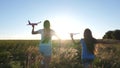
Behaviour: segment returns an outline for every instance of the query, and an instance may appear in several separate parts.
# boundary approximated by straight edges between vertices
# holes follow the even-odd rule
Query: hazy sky
[[[83,33],[85,28],[90,28],[95,38],[102,38],[106,31],[120,29],[120,0],[0,0],[0,39],[40,39],[40,35],[32,35],[31,32],[31,26],[25,25],[29,22],[26,21],[30,20],[31,22],[35,22],[42,21],[42,23],[35,27],[35,31],[36,30],[43,28],[43,24],[44,20],[48,19],[51,23],[51,28],[56,31],[56,32],[62,39],[65,38],[69,38],[69,33],[73,32],[76,33],[81,33],[75,36],[78,38],[82,38],[83,37]]]

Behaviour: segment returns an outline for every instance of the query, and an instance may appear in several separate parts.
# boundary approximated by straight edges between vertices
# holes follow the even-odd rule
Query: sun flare
[[[70,39],[70,33],[77,32],[76,28],[73,26],[75,24],[73,23],[77,21],[72,17],[70,16],[60,16],[53,19],[55,20],[52,22],[52,27],[62,40]]]

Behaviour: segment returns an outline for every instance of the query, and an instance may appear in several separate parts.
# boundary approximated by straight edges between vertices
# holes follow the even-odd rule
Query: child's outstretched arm
[[[74,44],[79,45],[80,43],[75,41],[73,37],[73,33],[70,33],[70,36]]]
[[[101,39],[97,40],[97,43],[108,44],[118,44],[119,43],[120,45],[120,40],[116,40],[108,39]]]

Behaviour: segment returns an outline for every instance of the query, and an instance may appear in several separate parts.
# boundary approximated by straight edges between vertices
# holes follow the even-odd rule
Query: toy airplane
[[[37,23],[31,23],[28,19],[28,24],[26,25],[33,25],[31,26],[38,25],[40,22],[41,24],[41,21]]]

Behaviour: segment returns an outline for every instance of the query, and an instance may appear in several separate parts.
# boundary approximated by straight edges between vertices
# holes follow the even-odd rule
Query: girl
[[[80,43],[82,47],[82,49],[81,58],[83,63],[83,67],[86,68],[92,68],[93,66],[93,61],[95,57],[94,52],[95,48],[95,44],[100,43],[108,44],[112,43],[116,43],[120,42],[120,41],[118,41],[116,40],[111,42],[110,40],[110,43],[107,39],[107,41],[101,39],[100,41],[100,39],[98,40],[94,38],[93,38],[91,30],[87,28],[86,30],[85,28],[84,34],[84,38],[80,40],[81,41],[77,43],[77,41],[76,43],[74,39],[73,38],[73,34],[72,33],[70,34],[71,38],[74,43],[79,45]]]
[[[49,20],[45,20],[44,22],[44,26],[43,24],[44,28],[37,31],[34,31],[34,25],[32,25],[33,29],[32,27],[32,34],[41,34],[41,39],[39,47],[40,52],[43,56],[44,58],[42,62],[43,66],[42,68],[48,68],[49,67],[50,59],[51,61],[52,47],[52,40],[51,39],[52,35],[54,35],[59,38],[55,33],[54,30],[50,29],[50,24]]]

